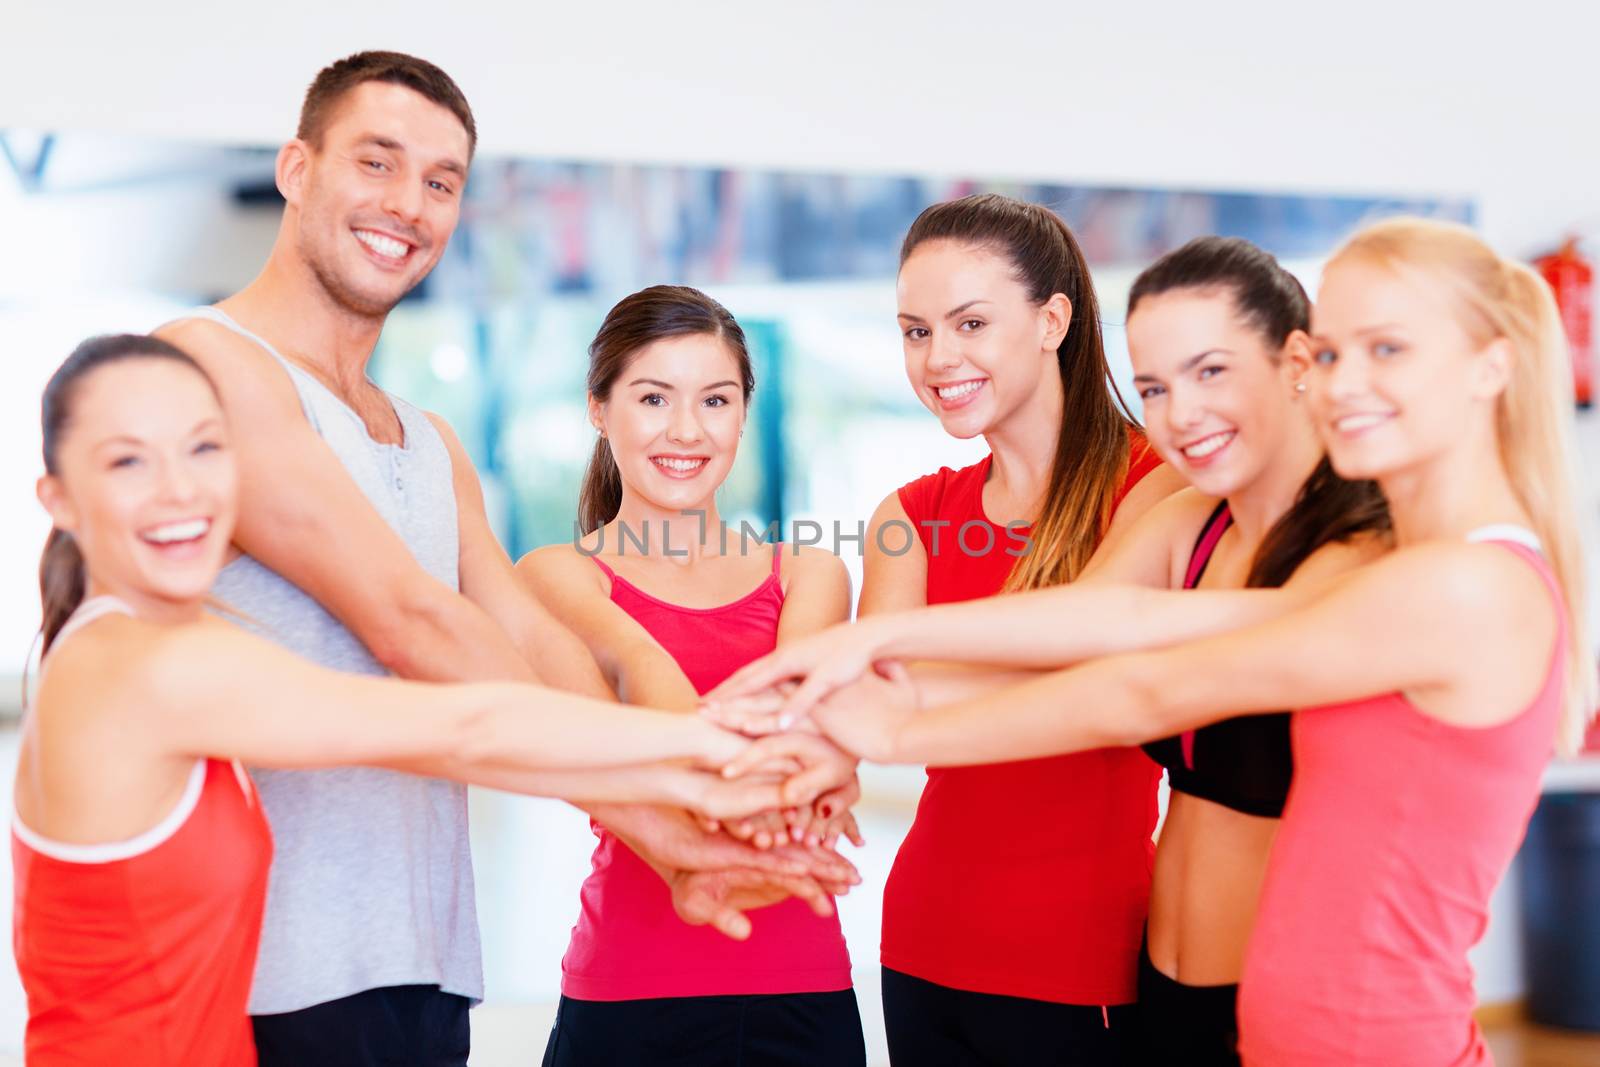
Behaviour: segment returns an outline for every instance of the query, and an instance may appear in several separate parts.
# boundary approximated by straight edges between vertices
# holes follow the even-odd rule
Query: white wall
[[[454,73],[476,105],[485,151],[585,159],[739,164],[804,169],[975,175],[1229,189],[1465,193],[1480,197],[1487,231],[1510,252],[1529,252],[1578,222],[1600,231],[1600,80],[1592,73],[1600,5],[1540,0],[1483,8],[1375,0],[1309,5],[1218,0],[1204,4],[996,0],[980,5],[943,0],[876,4],[836,0],[790,5],[735,3],[524,4],[288,1],[230,9],[190,0],[129,4],[100,1],[85,5],[12,4],[0,33],[0,125],[118,131],[272,145],[290,134],[303,85],[331,57],[365,47],[395,47],[428,56]]]

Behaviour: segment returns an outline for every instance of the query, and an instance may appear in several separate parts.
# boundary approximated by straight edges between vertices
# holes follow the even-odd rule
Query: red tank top
[[[840,991],[851,987],[850,963],[837,915],[821,918],[793,897],[750,914],[753,930],[747,941],[736,942],[706,926],[688,926],[674,912],[669,889],[658,875],[614,835],[595,824],[599,842],[592,858],[592,872],[580,890],[581,911],[563,961],[562,993],[574,999],[602,1001],[737,994],[776,994]],[[611,600],[644,627],[676,661],[698,693],[708,692],[740,667],[774,650],[784,597],[780,576],[782,546],[774,546],[772,572],[757,589],[733,602],[711,609],[686,608],[655,598],[622,579],[597,557],[594,562],[612,579]]]
[[[913,825],[902,845],[885,888],[881,962],[888,967],[947,987],[1069,1004],[1116,1005],[1135,1000],[1136,968],[1151,879],[1159,770],[1138,748],[1120,748],[999,765],[929,769]],[[982,493],[993,457],[956,472],[946,468],[902,487],[899,498],[928,551],[927,601],[933,605],[998,594],[1015,562],[1016,541],[983,514]],[[1118,493],[1117,502],[1161,461],[1139,436],[1133,436],[1129,471]],[[993,550],[983,554],[985,530],[993,536]]]
[[[158,827],[130,841],[106,846],[53,843],[14,822],[14,952],[28,1002],[26,1058],[30,1066],[115,1064],[119,1067],[249,1067],[257,1062],[246,1006],[254,967],[272,849],[269,827],[246,775],[229,761],[198,760],[179,806]]]
[[[1548,583],[1560,618],[1556,644],[1543,690],[1519,716],[1491,728],[1458,728],[1418,712],[1400,693],[1303,711],[1292,717],[1295,778],[1268,868],[1240,989],[1241,1052],[1246,1063],[1281,1067],[1476,1067],[1493,1062],[1473,1018],[1475,996],[1468,950],[1485,932],[1490,895],[1514,856],[1539,796],[1540,777],[1552,751],[1564,695],[1566,621],[1560,591],[1542,557],[1500,527],[1473,539],[1495,541],[1528,561]]]

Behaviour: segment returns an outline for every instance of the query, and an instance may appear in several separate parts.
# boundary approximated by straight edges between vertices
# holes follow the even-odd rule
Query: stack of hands
[[[841,835],[859,848],[864,843],[851,810],[861,796],[856,770],[860,759],[891,760],[898,730],[919,708],[918,692],[901,663],[873,660],[874,646],[856,626],[839,626],[793,643],[743,668],[705,696],[700,713],[730,733],[727,757],[712,761],[688,812],[662,810],[641,839],[623,835],[668,881],[678,915],[689,923],[711,925],[736,940],[750,936],[748,912],[795,896],[821,915],[832,914],[833,899],[861,881],[857,870],[836,848]]]

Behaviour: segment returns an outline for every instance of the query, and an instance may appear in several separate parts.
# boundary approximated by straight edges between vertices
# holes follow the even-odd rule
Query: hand
[[[786,759],[797,760],[803,769],[784,778],[781,784],[779,807],[796,807],[810,804],[821,794],[844,786],[854,775],[858,760],[825,738],[809,732],[793,731],[766,737],[754,742],[737,758],[724,767],[722,773],[727,778],[743,782],[756,769]],[[766,777],[758,775],[758,781]]]
[[[873,662],[887,648],[893,635],[894,616],[888,615],[840,624],[783,645],[770,654],[740,669],[708,693],[704,702],[713,718],[717,717],[717,706],[741,697],[753,696],[782,682],[798,679],[800,684],[789,695],[778,715],[779,729],[786,728],[809,712],[822,697],[871,671]]]
[[[792,895],[804,900],[819,917],[833,915],[834,908],[830,894],[815,880],[807,877],[774,875],[748,869],[737,868],[723,871],[681,872],[669,879],[674,909],[683,920],[692,925],[710,925],[726,936],[741,941],[749,938],[752,928],[751,921],[743,912],[775,904]]]
[[[921,700],[914,683],[902,664],[895,661],[882,661],[875,669],[849,685],[836,691],[812,710],[812,721],[836,744],[860,757],[878,762],[894,762],[899,731],[919,711]],[[753,745],[742,757],[771,759],[774,755],[755,753]]]
[[[703,830],[698,820],[683,809],[639,805],[607,806],[595,809],[595,819],[622,840],[656,870],[665,869],[691,871],[718,870],[736,867],[755,869],[775,874],[797,876],[807,875],[834,880],[848,880],[856,872],[839,856],[836,863],[825,863],[797,850],[761,850],[722,833]]]
[[[807,720],[801,717],[790,722],[785,713],[790,697],[799,687],[793,681],[785,681],[758,692],[700,705],[700,714],[721,727],[738,732],[748,737],[759,737],[793,728],[804,728]]]
[[[841,787],[821,796],[808,807],[790,809],[790,835],[808,845],[834,848],[841,834],[857,847],[864,847],[865,843],[851,809],[861,798],[859,778],[853,775],[851,780]]]

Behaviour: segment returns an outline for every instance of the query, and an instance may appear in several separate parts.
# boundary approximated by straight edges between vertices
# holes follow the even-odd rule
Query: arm
[[[863,589],[857,609],[858,618],[924,607],[927,603],[927,552],[896,491],[888,495],[879,505],[870,520],[863,566]],[[883,548],[884,543],[897,548],[905,539],[907,530],[911,530],[909,547],[903,554],[893,555]]]
[[[706,724],[694,717],[618,705],[520,683],[426,684],[327,670],[219,621],[156,629],[135,653],[128,671],[173,755],[230,757],[269,767],[320,767],[349,764],[371,764],[427,773],[466,774],[468,769],[512,766],[525,770],[612,768],[642,762],[685,759],[714,767],[744,747],[737,737],[705,733]],[[671,793],[660,799],[677,802],[683,798]]]
[[[718,702],[758,692],[789,677],[805,679],[784,707],[783,717],[792,720],[805,713],[824,694],[861,676],[876,659],[985,663],[1001,669],[994,677],[1014,681],[1016,671],[1054,668],[1088,657],[1166,644],[1228,629],[1286,610],[1282,594],[1170,592],[1182,579],[1179,546],[1192,544],[1215,501],[1188,490],[1162,500],[1096,554],[1082,578],[1069,585],[874,616],[779,651],[743,669],[709,695]],[[929,675],[930,682],[961,682],[961,676],[947,669]],[[926,672],[918,665],[911,670],[920,683]],[[982,685],[974,671],[963,680]]]
[[[334,453],[306,421],[292,382],[272,359],[251,342],[209,321],[187,320],[161,330],[161,336],[179,345],[204,367],[216,385],[232,430],[232,444],[243,489],[234,537],[235,545],[305,591],[350,629],[385,667],[404,677],[432,680],[499,678],[533,680],[535,674],[503,631],[482,609],[423,571],[403,542],[364,497]]]
[[[443,420],[429,413],[451,456],[459,529],[459,578],[461,593],[501,626],[524,661],[532,666],[540,681],[561,689],[603,699],[613,696],[585,644],[548,611],[528,583],[521,581],[489,524],[477,473],[454,432]],[[655,704],[647,700],[635,703]]]
[[[642,625],[611,601],[605,577],[595,564],[568,545],[551,545],[526,554],[515,566],[515,575],[537,600],[550,605],[557,619],[589,650],[584,655],[599,664],[599,670],[624,701],[675,710],[692,710],[699,697],[679,665]]]
[[[1548,592],[1528,566],[1498,547],[1444,544],[1407,549],[1347,575],[1316,599],[1281,618],[1171,649],[1115,657],[1054,674],[980,699],[903,718],[886,735],[878,753],[898,762],[956,764],[999,762],[1146,741],[1240,714],[1330,705],[1400,691],[1425,713],[1457,725],[1492,726],[1528,704],[1541,683],[1556,630]],[[1485,627],[1484,618],[1502,619],[1504,625]]]

